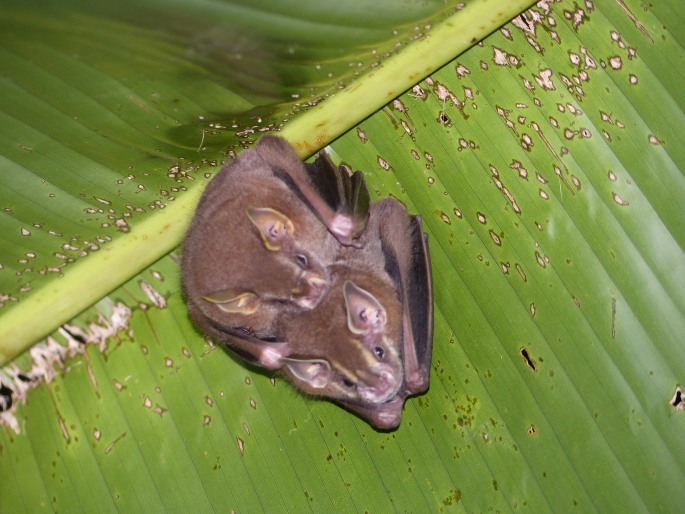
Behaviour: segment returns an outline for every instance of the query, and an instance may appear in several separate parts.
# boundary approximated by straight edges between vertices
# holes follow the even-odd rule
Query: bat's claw
[[[271,346],[263,349],[260,355],[259,360],[260,365],[267,369],[274,370],[279,369],[283,366],[282,358],[286,356],[287,348],[284,342],[278,344],[284,347],[281,349],[277,349]]]
[[[407,392],[412,395],[424,393],[428,389],[429,385],[429,374],[421,370],[413,373],[407,373],[405,377],[405,387]]]

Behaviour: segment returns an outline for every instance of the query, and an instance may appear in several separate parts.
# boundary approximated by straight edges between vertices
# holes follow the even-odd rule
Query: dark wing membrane
[[[417,216],[409,216],[409,227],[405,236],[408,240],[404,240],[395,233],[386,233],[391,230],[401,231],[406,225],[393,218],[381,225],[380,235],[385,262],[385,270],[394,282],[403,310],[402,357],[405,370],[405,396],[423,392],[428,389],[432,351],[433,305],[431,271],[427,240],[422,228],[421,218]]]
[[[310,182],[319,195],[334,211],[338,212],[345,207],[346,200],[345,195],[346,191],[342,180],[342,176],[325,151],[321,151],[312,163],[305,163],[307,174]]]
[[[359,237],[365,229],[369,213],[370,203],[370,196],[364,179],[363,172],[359,171],[355,171],[350,177],[342,166],[339,173],[345,177],[349,177],[349,187],[346,189],[347,207],[352,216],[355,221],[355,230],[353,236],[355,238]]]
[[[305,164],[309,181],[320,197],[336,214],[348,216],[352,222],[352,230],[351,239],[357,239],[362,233],[366,227],[369,213],[370,197],[362,171],[351,173],[346,166],[335,166],[325,151],[321,151],[314,162]],[[350,241],[340,241],[348,245]]]
[[[419,367],[419,371],[429,377],[432,352],[433,322],[433,300],[431,268],[427,237],[422,228],[422,221],[420,216],[412,216],[412,261],[407,278],[407,300],[414,342],[414,346]]]
[[[272,355],[279,354],[284,356],[287,352],[287,344],[276,335],[268,337],[259,338],[250,333],[247,329],[240,327],[233,327],[213,319],[203,313],[192,301],[188,300],[187,306],[190,317],[197,327],[204,333],[217,342],[222,344],[224,348],[230,351],[249,363],[272,369],[280,368],[280,363],[265,361],[264,356],[270,349]]]

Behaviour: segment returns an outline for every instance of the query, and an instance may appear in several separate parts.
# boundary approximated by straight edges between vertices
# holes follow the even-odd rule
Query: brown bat
[[[278,358],[288,351],[274,330],[278,318],[314,308],[321,300],[330,285],[326,264],[333,260],[340,243],[353,244],[367,222],[368,196],[361,174],[351,177],[342,173],[329,162],[318,161],[306,168],[290,145],[279,137],[263,136],[254,149],[243,151],[239,158],[223,168],[207,187],[199,203],[184,242],[181,265],[183,289],[191,318],[204,333],[221,342],[247,360],[271,369],[281,366]],[[328,191],[325,199],[319,191],[321,187]]]
[[[297,388],[310,395],[331,399],[351,410],[379,429],[392,429],[399,425],[404,402],[408,396],[424,392],[428,389],[432,341],[432,297],[430,265],[426,240],[419,216],[409,216],[403,205],[391,198],[371,205],[369,223],[360,240],[363,249],[340,248],[337,262],[329,266],[331,284],[328,293],[316,308],[285,319],[279,330],[288,342],[288,353],[281,358],[284,371]]]
[[[343,167],[337,169],[323,151],[313,164],[302,165],[285,141],[268,136],[261,139],[254,150],[246,151],[211,182],[201,201],[185,241],[182,278],[189,311],[197,326],[246,360],[269,369],[281,368],[295,386],[307,394],[332,400],[354,412],[380,430],[398,427],[406,397],[424,392],[428,388],[432,339],[432,290],[427,242],[418,216],[410,216],[400,203],[389,198],[369,206],[368,193],[359,171],[351,176]]]

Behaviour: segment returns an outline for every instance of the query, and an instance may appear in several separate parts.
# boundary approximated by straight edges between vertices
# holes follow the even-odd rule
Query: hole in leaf
[[[72,328],[65,325],[64,326],[63,324],[62,329],[66,332],[77,342],[83,345],[87,344],[87,341],[83,334]]]
[[[537,372],[537,367],[535,363],[531,357],[530,356],[526,348],[523,346],[520,350],[520,353],[524,359],[527,365],[531,368],[533,372]]]
[[[1,382],[0,383],[0,413],[7,411],[11,408],[13,403],[12,396],[12,390]]]
[[[685,400],[682,387],[678,385],[675,390],[672,398],[670,402],[671,406],[676,410],[685,410]]]

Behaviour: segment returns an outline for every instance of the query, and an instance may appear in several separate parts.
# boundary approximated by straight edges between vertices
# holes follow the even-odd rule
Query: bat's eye
[[[308,259],[306,255],[302,254],[296,254],[295,258],[297,263],[300,267],[304,269],[308,268]]]
[[[385,352],[383,348],[379,346],[376,346],[373,350],[374,354],[379,360],[384,358]]]

